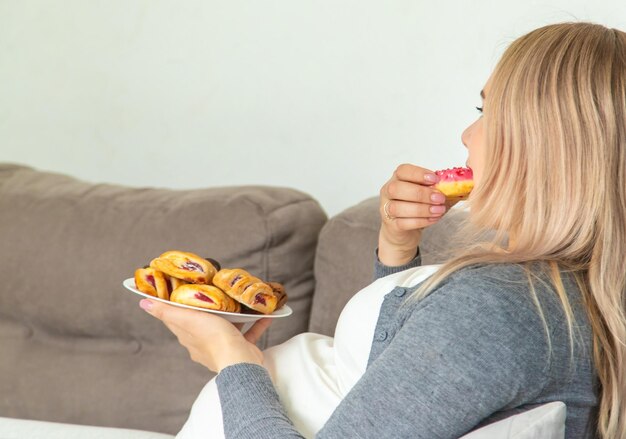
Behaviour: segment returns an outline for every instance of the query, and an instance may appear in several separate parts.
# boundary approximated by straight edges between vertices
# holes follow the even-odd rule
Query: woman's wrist
[[[264,367],[264,365],[253,359],[244,357],[237,357],[225,361],[221,364],[215,372],[219,374],[223,370],[228,367],[233,366],[240,364],[252,364]]]
[[[378,258],[381,263],[387,266],[400,266],[405,265],[411,261],[416,257],[421,236],[421,232],[416,234],[410,242],[400,243],[393,242],[387,235],[383,227],[379,233],[378,254]]]
[[[232,346],[234,345],[226,346],[222,350],[218,360],[216,363],[216,372],[219,373],[225,368],[237,364],[244,363],[255,364],[263,367],[263,356],[260,350],[256,346],[252,347],[248,344],[241,344],[243,345]]]
[[[409,252],[395,253],[389,254],[389,252],[386,253],[379,248],[377,254],[379,262],[384,265],[390,267],[396,267],[403,266],[408,264],[415,259],[418,254],[418,247]]]

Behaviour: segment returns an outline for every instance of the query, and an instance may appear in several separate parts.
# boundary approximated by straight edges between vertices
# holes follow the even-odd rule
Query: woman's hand
[[[140,302],[140,307],[161,321],[177,336],[179,343],[188,350],[192,360],[205,366],[210,370],[218,373],[227,366],[239,363],[251,363],[263,366],[263,355],[261,351],[255,344],[270,324],[273,319],[259,319],[245,334],[241,333],[240,328],[219,316],[204,312],[181,308],[143,298]]]
[[[384,265],[397,266],[406,264],[415,257],[421,238],[422,229],[437,222],[452,204],[446,204],[446,198],[443,194],[432,187],[440,178],[433,172],[423,168],[409,164],[403,164],[398,167],[389,181],[384,184],[380,191],[380,211],[382,222],[379,237],[378,258]]]

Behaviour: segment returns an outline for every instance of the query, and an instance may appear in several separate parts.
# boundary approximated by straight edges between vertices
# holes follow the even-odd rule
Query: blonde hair
[[[539,28],[516,40],[507,49],[493,72],[484,105],[485,163],[481,180],[468,201],[471,222],[483,230],[495,230],[492,240],[471,247],[450,260],[417,291],[415,297],[422,297],[430,292],[445,278],[461,268],[480,263],[518,263],[526,268],[534,300],[538,304],[532,283],[531,263],[544,262],[563,307],[572,338],[573,313],[560,277],[560,269],[573,273],[581,291],[593,334],[593,356],[601,387],[598,424],[598,433],[604,438],[626,437],[626,360],[626,317],[625,313],[626,271],[624,260],[626,256],[626,33],[590,23],[564,23]],[[515,242],[506,247],[507,236],[515,236]]]

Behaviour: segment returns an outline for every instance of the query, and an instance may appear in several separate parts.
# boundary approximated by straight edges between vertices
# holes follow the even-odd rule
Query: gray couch
[[[0,356],[0,417],[119,427],[173,433],[180,429],[196,396],[212,375],[204,368],[192,362],[170,331],[138,308],[138,297],[121,288],[122,280],[132,276],[134,270],[165,250],[182,249],[217,259],[226,267],[242,267],[265,279],[284,282],[294,315],[276,321],[260,342],[262,347],[272,346],[306,330],[332,335],[339,312],[352,295],[371,281],[379,221],[377,197],[369,199],[328,220],[318,203],[306,194],[291,189],[270,187],[236,187],[178,191],[85,183],[66,176],[39,171],[23,166],[4,164],[0,166]],[[463,219],[463,214],[448,215],[441,223],[428,229],[421,248],[425,263],[438,262],[450,244],[447,232]]]

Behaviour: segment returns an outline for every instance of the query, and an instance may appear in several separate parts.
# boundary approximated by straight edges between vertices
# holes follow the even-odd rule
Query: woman
[[[567,405],[566,438],[626,437],[626,409],[622,397],[626,391],[626,322],[625,315],[626,271],[623,264],[626,247],[626,33],[591,24],[577,23],[545,26],[518,39],[508,48],[481,92],[484,102],[481,117],[462,134],[477,184],[468,201],[471,223],[482,230],[495,230],[492,241],[471,247],[436,269],[425,281],[382,298],[373,341],[370,334],[367,367],[333,409],[316,437],[457,437],[474,428],[546,402],[563,401]],[[264,355],[254,344],[270,322],[261,319],[244,335],[230,323],[212,315],[190,312],[143,300],[140,306],[169,326],[194,359],[219,374],[216,378],[226,437],[301,437],[289,420],[264,366]],[[418,249],[422,230],[440,219],[446,204],[434,187],[435,175],[421,168],[403,164],[380,190],[381,216],[377,268],[379,279],[368,291],[390,284],[387,280],[406,282],[420,265]]]

